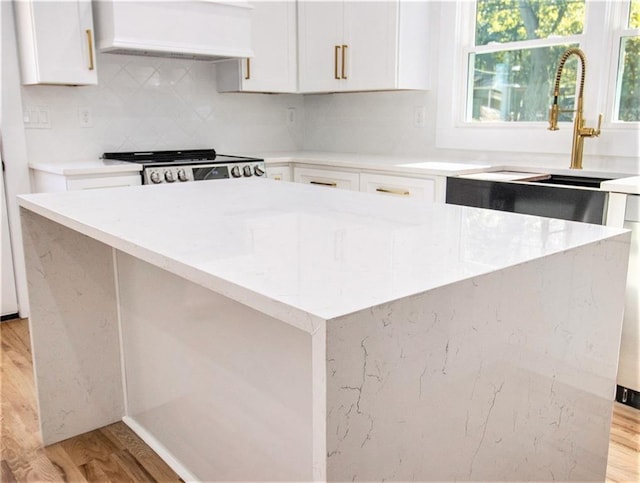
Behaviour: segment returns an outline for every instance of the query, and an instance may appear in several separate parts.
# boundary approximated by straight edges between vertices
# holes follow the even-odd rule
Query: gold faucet
[[[586,70],[586,57],[583,51],[577,48],[569,48],[562,56],[557,70],[553,95],[553,103],[550,112],[548,129],[554,131],[559,130],[558,123],[558,117],[560,112],[573,112],[573,110],[560,110],[558,104],[560,82],[565,62],[572,55],[576,55],[580,59],[581,65],[581,76],[577,104],[575,112],[570,169],[582,169],[583,145],[585,137],[598,137],[601,133],[600,129],[602,120],[602,114],[599,115],[598,124],[597,128],[591,128],[585,127],[585,120],[583,116],[583,94]]]

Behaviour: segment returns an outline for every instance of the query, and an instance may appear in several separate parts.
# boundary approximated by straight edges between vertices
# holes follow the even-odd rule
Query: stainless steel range
[[[137,163],[143,165],[142,176],[142,184],[156,184],[205,180],[250,177],[265,177],[264,159],[216,154],[214,149],[141,152],[115,152],[102,154],[104,159],[116,160]]]

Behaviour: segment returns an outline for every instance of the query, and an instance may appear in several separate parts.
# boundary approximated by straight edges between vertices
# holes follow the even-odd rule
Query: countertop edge
[[[222,295],[291,325],[312,335],[325,323],[327,319],[299,308],[273,299],[265,295],[203,271],[197,268],[173,258],[135,244],[124,239],[107,233],[99,229],[74,220],[42,206],[29,198],[40,194],[17,195],[19,206],[47,219],[107,245],[122,252],[181,277],[191,282]]]

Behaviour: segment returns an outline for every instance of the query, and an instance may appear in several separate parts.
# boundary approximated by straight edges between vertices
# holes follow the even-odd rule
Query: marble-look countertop
[[[379,155],[348,153],[318,152],[301,151],[293,152],[251,153],[251,155],[264,158],[267,165],[288,162],[294,162],[300,164],[324,165],[328,167],[333,167],[349,169],[384,171],[414,175],[438,175],[445,176],[481,172],[492,168],[490,164],[456,162],[450,159],[446,160],[423,156]]]
[[[529,173],[567,174],[594,177],[606,177],[619,178],[611,182],[606,182],[601,186],[603,190],[636,194],[640,193],[640,177],[623,173],[613,173],[585,170],[580,171],[536,166],[513,166],[500,163],[484,163],[473,161],[460,162],[450,157],[383,155],[311,151],[282,151],[278,152],[248,152],[232,154],[263,158],[268,166],[286,163],[309,164],[336,168],[374,171],[383,173],[404,174],[411,176],[453,176],[487,172],[509,171]],[[109,174],[133,172],[140,172],[143,165],[112,160],[95,159],[60,162],[38,162],[28,163],[31,169],[65,176]]]
[[[640,176],[636,176],[634,177],[624,178],[603,182],[601,185],[601,189],[612,192],[616,192],[630,194],[640,194]]]
[[[135,163],[114,160],[92,159],[90,160],[85,160],[61,162],[39,162],[29,163],[29,168],[33,170],[66,176],[91,175],[107,174],[126,173],[139,173],[142,169],[142,165]]]
[[[576,247],[619,234],[621,229],[451,205],[426,203],[409,199],[393,199],[372,194],[327,189],[301,184],[283,183],[265,179],[212,180],[174,185],[155,185],[19,196],[19,205],[45,217],[313,334],[323,321]]]

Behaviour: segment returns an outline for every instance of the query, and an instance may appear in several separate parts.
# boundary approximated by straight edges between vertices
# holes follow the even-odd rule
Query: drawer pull
[[[247,58],[246,61],[246,71],[244,79],[248,81],[251,77],[251,73],[250,58]]]
[[[376,192],[392,194],[396,195],[409,196],[410,192],[406,190],[399,189],[383,188],[376,188]]]
[[[337,183],[333,182],[328,182],[314,181],[310,181],[309,184],[326,186],[331,187],[337,187]]]
[[[338,45],[336,45],[334,51],[334,77],[335,79],[340,80],[341,77],[340,77],[338,69],[339,69],[338,65],[338,58],[341,47]]]

